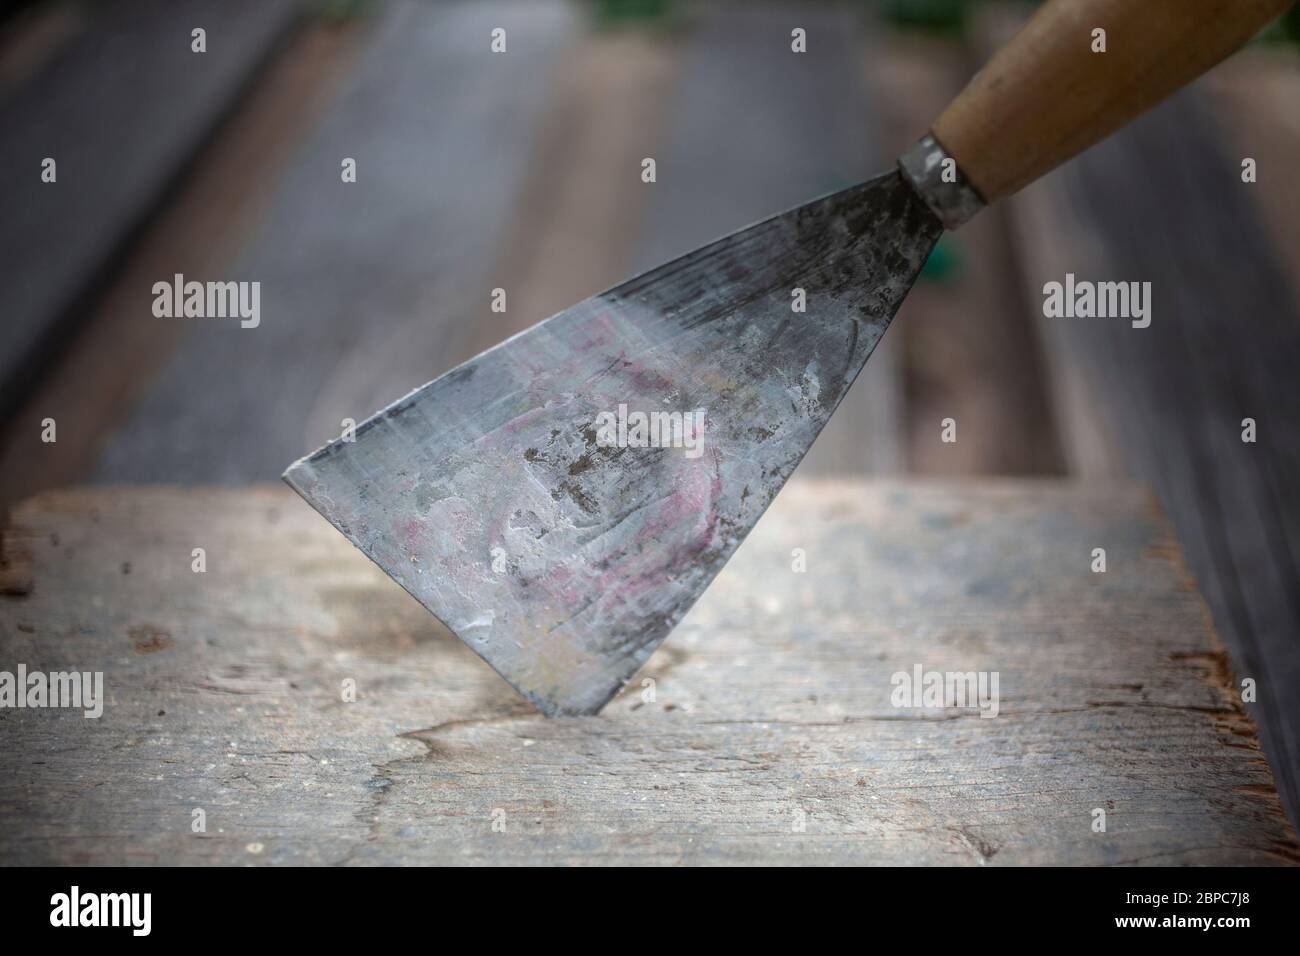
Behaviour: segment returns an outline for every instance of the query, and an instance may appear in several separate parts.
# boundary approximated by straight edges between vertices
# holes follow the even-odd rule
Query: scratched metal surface
[[[407,395],[358,427],[354,442],[336,440],[288,468],[285,481],[545,714],[595,713],[629,679],[707,587],[797,466],[884,332],[940,232],[939,224],[894,172],[761,222],[640,276],[541,323]],[[607,448],[597,444],[596,416],[624,404],[631,410],[706,411],[702,454],[689,458],[684,448]],[[792,311],[793,288],[806,289],[807,313]],[[505,558],[504,571],[493,570],[494,550]]]

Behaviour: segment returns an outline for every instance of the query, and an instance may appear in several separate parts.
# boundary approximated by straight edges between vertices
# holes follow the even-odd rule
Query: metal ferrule
[[[899,156],[898,163],[904,178],[908,180],[947,229],[956,229],[985,207],[986,203],[961,172],[954,162],[948,165],[953,181],[944,181],[945,160],[952,159],[932,135],[928,134]]]

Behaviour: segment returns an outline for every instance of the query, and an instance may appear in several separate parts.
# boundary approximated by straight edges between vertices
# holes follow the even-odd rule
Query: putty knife
[[[1288,6],[1289,0],[1053,0],[983,69],[892,171],[741,230],[557,314],[403,397],[343,437],[290,466],[284,477],[302,496],[546,715],[595,713],[620,689],[699,597],[772,501],[859,373],[940,235],[1074,155],[1216,63]]]

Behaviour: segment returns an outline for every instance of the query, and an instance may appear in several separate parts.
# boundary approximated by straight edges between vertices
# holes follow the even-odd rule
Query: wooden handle
[[[1293,0],[1048,0],[1013,39],[992,58],[933,124],[932,134],[987,203],[1013,193],[1112,132],[1219,62],[1290,5]],[[1096,30],[1104,30],[1105,52],[1093,52],[1102,40]]]

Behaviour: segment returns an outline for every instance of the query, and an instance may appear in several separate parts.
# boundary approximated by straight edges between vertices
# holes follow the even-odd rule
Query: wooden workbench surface
[[[0,670],[103,670],[107,705],[98,721],[68,710],[0,709],[0,863],[958,863],[1296,863],[1300,852],[1206,612],[1162,516],[1139,486],[1009,482],[956,485],[797,481],[788,487],[711,589],[622,695],[600,717],[545,720],[293,494],[277,487],[234,490],[125,488],[45,494],[18,507],[5,534],[0,583]],[[895,708],[891,674],[924,671],[999,672],[998,716],[985,719],[976,708]],[[1107,572],[1091,572],[1093,548],[1106,548]],[[193,548],[205,549],[206,572],[193,572]],[[793,549],[803,549],[807,571],[792,571]],[[356,681],[356,702],[343,701],[343,681]]]

